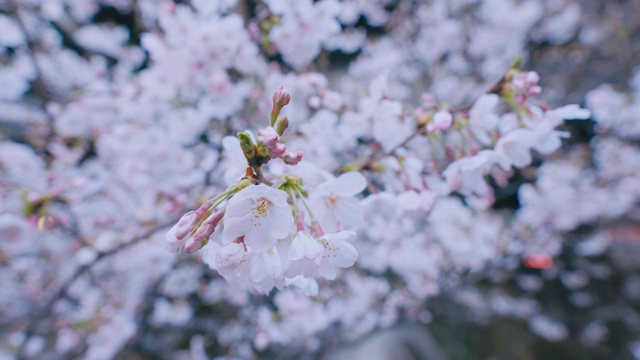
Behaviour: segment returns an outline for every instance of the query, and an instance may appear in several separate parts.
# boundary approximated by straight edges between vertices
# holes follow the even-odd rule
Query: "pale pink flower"
[[[311,193],[309,197],[309,203],[316,218],[325,232],[332,232],[338,230],[338,224],[352,226],[358,225],[362,220],[362,210],[359,201],[355,196],[366,188],[366,180],[363,175],[357,172],[348,172],[338,177],[321,184],[315,189]]]
[[[344,268],[352,266],[358,258],[358,253],[354,246],[350,243],[348,241],[356,236],[356,233],[351,231],[340,231],[342,232],[327,234],[323,235],[319,240],[323,247],[323,253],[319,269],[320,275],[329,280],[335,279],[337,274],[336,268]]]
[[[244,243],[255,252],[264,252],[274,245],[278,239],[283,239],[289,234],[294,222],[290,206],[287,202],[288,195],[283,191],[272,188],[263,184],[250,186],[240,191],[229,201],[224,218],[224,238],[228,241],[232,241],[239,237],[244,236]]]
[[[495,151],[500,154],[506,156],[514,167],[521,168],[529,165],[533,159],[530,151],[533,145],[533,141],[535,140],[533,130],[521,128],[512,131],[498,140],[495,147]]]

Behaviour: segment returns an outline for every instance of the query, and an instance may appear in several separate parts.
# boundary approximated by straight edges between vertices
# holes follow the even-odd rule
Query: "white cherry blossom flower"
[[[244,235],[244,242],[254,252],[264,252],[274,245],[278,239],[285,238],[289,233],[294,222],[290,206],[287,202],[288,197],[286,193],[263,184],[250,186],[240,191],[229,201],[224,219],[224,238],[228,241],[232,241]]]
[[[358,253],[354,246],[347,241],[355,237],[356,233],[351,231],[340,231],[342,232],[327,234],[323,235],[319,240],[322,244],[323,250],[322,258],[320,262],[319,272],[325,279],[332,280],[336,278],[337,272],[336,268],[344,268],[352,266],[358,258]]]
[[[354,197],[366,188],[366,180],[359,172],[349,172],[319,185],[309,196],[309,203],[314,214],[324,231],[329,232],[335,232],[338,228],[338,224],[345,225],[354,226],[358,224],[362,221],[362,211],[359,200]]]
[[[513,131],[504,136],[496,143],[495,150],[496,152],[505,156],[508,158],[513,166],[518,168],[522,168],[529,165],[533,159],[530,150],[533,145],[533,130],[521,128]]]

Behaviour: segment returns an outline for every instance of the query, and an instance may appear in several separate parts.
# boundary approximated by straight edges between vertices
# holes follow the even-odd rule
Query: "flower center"
[[[251,222],[254,227],[261,226],[262,222],[262,219],[266,217],[268,213],[270,203],[267,199],[262,199],[252,207],[250,211],[252,215]]]
[[[328,199],[329,204],[335,207],[336,206],[337,198],[334,196],[330,196],[326,199]]]

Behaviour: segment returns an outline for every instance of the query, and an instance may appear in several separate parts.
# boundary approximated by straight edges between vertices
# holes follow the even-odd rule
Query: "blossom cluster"
[[[336,269],[352,266],[359,255],[350,241],[355,236],[355,232],[341,229],[358,225],[362,216],[357,199],[353,197],[363,191],[367,184],[364,176],[356,172],[346,173],[336,178],[332,177],[310,189],[303,185],[308,175],[303,171],[296,174],[284,173],[278,178],[263,173],[262,167],[272,160],[279,160],[282,167],[297,165],[302,159],[302,151],[288,152],[280,137],[284,135],[289,123],[287,116],[278,119],[281,109],[289,103],[291,96],[282,85],[273,96],[273,108],[270,115],[270,126],[259,130],[256,144],[249,133],[241,132],[235,138],[227,138],[235,148],[229,151],[240,152],[245,159],[245,175],[222,194],[206,201],[197,210],[188,212],[171,228],[165,240],[167,250],[174,252],[183,247],[189,253],[201,249],[212,239],[205,261],[229,282],[258,293],[267,294],[275,287],[295,286],[302,289],[309,295],[318,295],[318,285],[314,278],[320,276],[331,281],[336,278]]]

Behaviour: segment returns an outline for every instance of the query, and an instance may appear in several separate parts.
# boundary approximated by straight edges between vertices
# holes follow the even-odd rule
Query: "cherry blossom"
[[[309,202],[314,215],[324,231],[329,232],[335,231],[342,226],[357,226],[362,219],[362,212],[360,208],[359,201],[354,196],[363,191],[366,186],[366,180],[361,174],[354,172],[350,172],[342,175],[317,186],[313,192],[309,195]]]
[[[287,202],[288,197],[285,192],[261,184],[254,186],[250,186],[237,193],[229,202],[223,219],[224,225],[224,238],[230,242],[242,236],[244,237],[243,242],[255,252],[264,252],[276,244],[276,240],[284,238],[288,235],[293,224],[293,219],[290,206]]]

